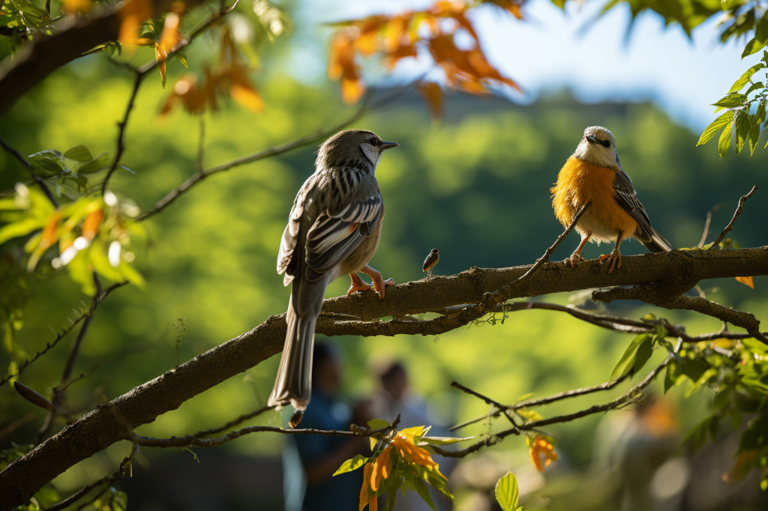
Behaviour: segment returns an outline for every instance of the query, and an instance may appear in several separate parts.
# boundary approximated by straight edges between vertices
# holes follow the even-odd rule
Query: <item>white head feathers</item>
[[[573,156],[579,159],[602,167],[615,168],[621,168],[620,161],[616,149],[616,143],[615,138],[611,132],[604,127],[596,126],[590,126],[585,129],[583,136]]]

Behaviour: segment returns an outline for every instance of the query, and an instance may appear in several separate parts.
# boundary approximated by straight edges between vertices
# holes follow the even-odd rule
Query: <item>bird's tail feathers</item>
[[[316,321],[320,311],[326,285],[324,278],[317,282],[308,282],[300,274],[293,282],[293,288],[286,317],[287,327],[285,342],[275,383],[268,401],[269,406],[284,406],[290,404],[298,411],[305,410],[311,398],[311,382],[313,350]]]
[[[651,228],[652,232],[651,231],[650,241],[642,241],[643,245],[651,252],[668,252],[672,250],[671,244],[659,233],[655,229]]]

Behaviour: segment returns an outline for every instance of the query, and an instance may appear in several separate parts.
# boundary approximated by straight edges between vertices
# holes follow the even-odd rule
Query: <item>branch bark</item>
[[[120,440],[129,439],[132,430],[166,412],[177,408],[185,401],[282,351],[286,327],[283,315],[271,317],[255,328],[134,389],[85,415],[0,472],[1,511],[23,504],[45,484],[68,468]],[[571,269],[560,263],[545,263],[528,279],[518,282],[508,299],[607,286],[655,284],[655,292],[678,296],[704,279],[768,274],[768,248],[753,248],[730,251],[679,251],[623,257],[621,270],[609,275],[596,259],[582,263]],[[517,280],[531,269],[531,265],[497,269],[473,268],[460,274],[405,283],[389,289],[384,300],[378,300],[372,291],[325,300],[323,310],[334,315],[322,315],[317,326],[317,333],[327,335],[393,335],[400,333],[433,335],[418,322],[399,320],[377,322],[371,321],[389,316],[396,317],[441,310],[458,304],[481,303],[488,295]],[[360,320],[351,320],[336,315],[354,316]]]

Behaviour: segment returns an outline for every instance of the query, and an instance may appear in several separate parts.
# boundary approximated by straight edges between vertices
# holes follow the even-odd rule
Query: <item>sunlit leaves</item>
[[[653,335],[649,334],[640,334],[632,340],[613,370],[610,377],[613,380],[620,378],[632,371],[633,374],[641,369],[650,357],[652,352]]]
[[[0,219],[4,224],[0,229],[0,244],[14,238],[31,235],[24,245],[24,251],[30,254],[27,263],[28,272],[33,272],[46,252],[58,243],[58,257],[54,256],[49,264],[56,268],[65,267],[72,280],[80,285],[84,293],[91,295],[96,293],[93,271],[114,282],[128,281],[139,286],[144,285],[144,279],[131,263],[135,257],[131,249],[132,237],[144,238],[144,230],[130,217],[138,212],[136,207],[128,203],[123,205],[111,191],[103,196],[83,196],[56,209],[42,192],[35,188],[31,189],[19,184],[15,196],[0,200]],[[76,147],[65,153],[66,159],[88,164],[95,161],[85,147]]]
[[[506,85],[519,90],[515,82],[499,73],[488,61],[483,52],[475,28],[466,13],[472,8],[462,0],[449,1],[438,0],[428,9],[420,11],[409,11],[395,15],[377,15],[342,23],[341,28],[332,38],[328,74],[331,79],[340,81],[343,101],[353,103],[359,100],[365,89],[356,55],[368,57],[378,53],[390,70],[402,59],[418,57],[420,51],[430,54],[437,67],[441,70],[448,86],[475,94],[487,93],[490,85]],[[433,114],[440,111],[440,89],[435,82],[429,81],[420,85]],[[498,0],[492,3],[520,17],[519,3]],[[456,37],[468,38],[469,44],[457,44]]]
[[[359,455],[344,462],[334,475],[344,473],[364,467],[364,478],[360,493],[359,510],[363,510],[366,506],[373,510],[377,509],[377,496],[389,493],[385,510],[393,510],[396,500],[397,490],[408,488],[416,492],[434,509],[434,505],[427,489],[425,482],[452,499],[453,498],[446,486],[446,478],[440,473],[438,465],[432,458],[429,450],[423,446],[442,444],[455,439],[442,439],[425,437],[430,428],[421,426],[397,431],[393,429],[377,439],[371,438],[372,448],[380,446],[369,459]],[[386,420],[374,419],[368,423],[372,431],[389,428],[390,424]]]
[[[755,37],[750,40],[746,45],[742,54],[742,59],[747,56],[751,55],[758,52],[768,44],[768,12],[766,12],[758,23],[755,29]]]
[[[495,497],[502,511],[517,511],[518,507],[519,493],[517,479],[510,471],[506,475],[499,479],[495,488]]]
[[[706,128],[700,137],[697,146],[706,143],[713,138],[718,131],[733,121],[734,111],[729,110],[721,115]]]

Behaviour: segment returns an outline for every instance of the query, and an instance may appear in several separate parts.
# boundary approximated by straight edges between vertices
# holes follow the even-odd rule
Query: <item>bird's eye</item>
[[[606,140],[602,142],[602,144],[605,148],[609,148],[611,145],[611,144],[610,140]]]
[[[376,138],[371,138],[369,141],[370,144],[374,146],[374,147],[379,145],[380,144],[380,140]]]

